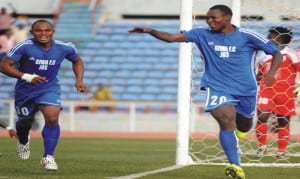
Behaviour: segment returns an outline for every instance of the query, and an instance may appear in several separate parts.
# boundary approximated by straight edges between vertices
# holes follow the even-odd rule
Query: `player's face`
[[[211,9],[213,10],[209,10],[206,16],[206,21],[209,26],[213,32],[222,32],[230,22],[230,16],[222,14],[224,13],[217,9]]]
[[[36,24],[35,24],[31,32],[37,42],[43,45],[50,44],[54,33],[54,30],[52,25],[48,23],[44,22],[40,22]]]

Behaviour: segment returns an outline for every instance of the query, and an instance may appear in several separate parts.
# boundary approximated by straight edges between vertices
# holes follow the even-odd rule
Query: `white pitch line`
[[[184,165],[176,165],[168,167],[155,170],[148,171],[139,173],[131,174],[126,176],[114,177],[110,177],[110,179],[132,179],[141,177],[153,174],[157,174],[158,173],[170,171],[185,167]]]

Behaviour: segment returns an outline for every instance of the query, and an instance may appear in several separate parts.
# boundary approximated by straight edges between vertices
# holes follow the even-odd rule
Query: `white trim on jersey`
[[[9,56],[10,56],[15,53],[15,51],[21,47],[21,46],[31,44],[29,45],[33,44],[32,40],[24,40],[26,41],[17,44],[6,54]]]
[[[76,48],[75,49],[75,44],[74,44],[71,42],[64,42],[59,40],[55,40],[55,43],[61,45],[72,47],[75,51],[77,54],[78,52]]]
[[[251,72],[254,80],[255,79],[256,81],[256,57],[258,53],[258,51],[255,51],[252,56],[251,59],[252,64],[251,62],[251,70],[252,68]]]
[[[239,31],[253,36],[261,40],[262,42],[267,43],[269,42],[269,40],[261,34],[256,32],[252,30],[242,28],[238,29],[241,30]]]
[[[207,95],[206,99],[205,106],[208,106],[210,94],[210,88],[208,87],[206,88],[207,94],[205,95]]]

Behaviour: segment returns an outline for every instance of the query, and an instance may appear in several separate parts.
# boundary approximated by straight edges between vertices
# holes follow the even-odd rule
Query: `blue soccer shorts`
[[[29,118],[35,114],[38,110],[38,105],[49,105],[56,106],[62,109],[62,107],[60,97],[60,93],[56,92],[45,92],[45,93],[30,95],[16,95],[15,100],[15,106],[17,115],[19,119],[25,119]]]
[[[233,95],[229,93],[222,92],[218,92],[210,88],[206,88],[207,94],[205,108],[205,112],[209,112],[223,105],[231,105],[235,106],[236,110],[236,112],[248,118],[253,118],[255,114],[256,104],[256,96],[241,96]]]

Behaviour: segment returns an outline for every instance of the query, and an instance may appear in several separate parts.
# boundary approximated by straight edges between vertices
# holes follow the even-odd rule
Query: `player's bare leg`
[[[220,127],[220,131],[219,138],[221,145],[227,158],[229,162],[229,164],[225,169],[225,175],[232,178],[240,176],[241,179],[244,178],[245,174],[241,167],[240,166],[240,157],[238,145],[238,141],[234,131],[236,127],[236,119],[237,115],[235,109],[235,107],[231,105],[223,105],[211,111],[211,115],[216,119]]]

